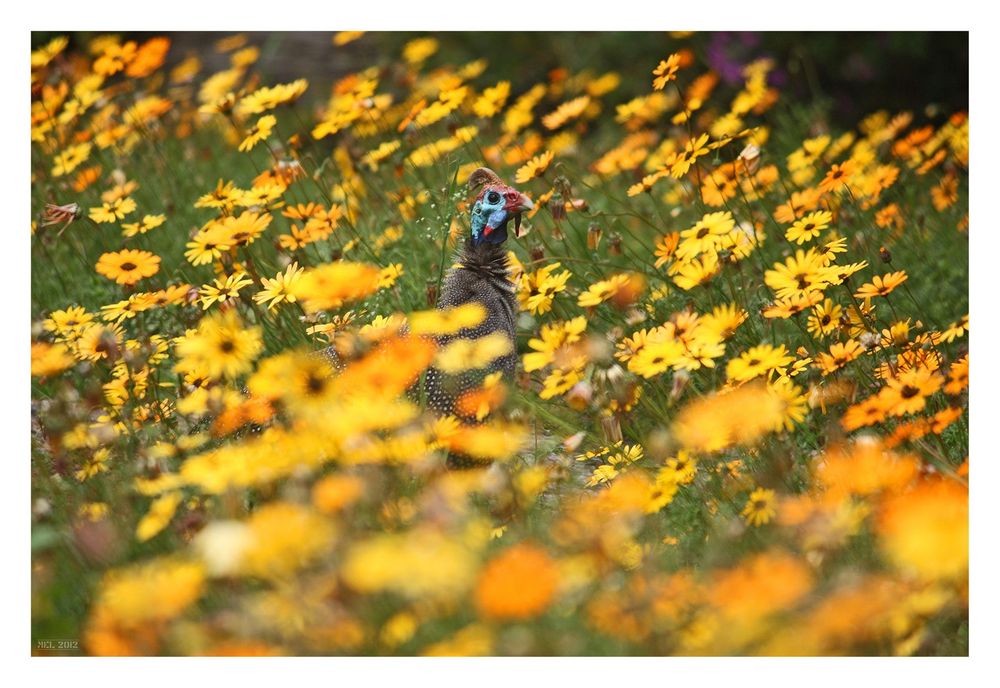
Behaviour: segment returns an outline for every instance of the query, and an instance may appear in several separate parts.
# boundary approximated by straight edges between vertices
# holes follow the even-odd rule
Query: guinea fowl
[[[481,385],[487,375],[498,371],[509,381],[513,378],[517,359],[515,352],[517,304],[514,285],[510,278],[507,254],[503,246],[508,237],[508,222],[514,220],[515,236],[519,236],[522,212],[534,208],[530,199],[506,184],[489,168],[478,168],[468,178],[469,189],[481,188],[471,209],[471,233],[453,260],[454,264],[445,277],[437,305],[437,309],[448,309],[470,303],[480,303],[485,310],[486,316],[478,325],[462,329],[454,334],[435,338],[440,348],[457,339],[475,340],[496,333],[502,333],[511,343],[510,352],[494,360],[484,369],[449,375],[434,367],[428,369],[425,388],[429,407],[440,416],[454,415],[463,423],[471,424],[478,421],[456,412],[456,402],[464,393]],[[450,453],[446,464],[451,468],[470,468],[485,464],[465,455]],[[335,348],[331,346],[319,352],[338,371],[343,366]]]
[[[508,237],[508,224],[513,218],[516,237],[520,235],[521,213],[534,207],[532,202],[520,192],[507,185],[489,168],[478,168],[469,177],[468,186],[473,189],[482,186],[471,209],[471,232],[458,254],[444,281],[437,309],[451,308],[474,302],[484,306],[486,317],[480,324],[438,339],[440,347],[460,338],[473,340],[495,333],[503,333],[511,342],[511,352],[496,359],[485,369],[454,375],[448,375],[433,367],[429,369],[426,378],[428,405],[439,415],[455,415],[468,424],[473,421],[455,412],[456,400],[465,392],[479,385],[487,374],[499,372],[509,381],[514,375],[517,358],[515,351],[517,306],[514,285],[510,278],[507,255],[504,244]],[[450,468],[474,467],[482,464],[467,456],[451,453],[446,461]]]

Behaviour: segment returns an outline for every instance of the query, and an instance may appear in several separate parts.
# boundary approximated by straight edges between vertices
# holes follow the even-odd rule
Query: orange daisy
[[[870,283],[863,284],[854,295],[859,298],[868,298],[878,296],[885,296],[892,292],[894,289],[907,280],[908,276],[905,271],[899,271],[879,276],[875,276]]]

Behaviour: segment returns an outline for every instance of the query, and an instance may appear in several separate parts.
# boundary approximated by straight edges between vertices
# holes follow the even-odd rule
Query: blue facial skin
[[[500,244],[507,240],[507,223],[510,218],[504,207],[505,202],[503,196],[498,192],[488,191],[473,205],[471,222],[472,228],[472,245],[478,245],[482,243]],[[486,232],[487,227],[493,227],[492,231]]]

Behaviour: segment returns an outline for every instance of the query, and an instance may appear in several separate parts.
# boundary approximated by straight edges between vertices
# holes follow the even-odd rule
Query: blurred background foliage
[[[968,109],[968,33],[960,32],[721,32],[696,33],[687,45],[730,86],[741,82],[741,66],[761,57],[772,57],[778,66],[771,77],[786,98],[827,112],[832,123],[849,128],[866,114],[881,108],[893,110],[924,108],[927,116]],[[636,94],[648,91],[649,75],[633,66],[647,63],[652,55],[667,54],[676,42],[668,32],[370,32],[346,46],[334,46],[327,32],[248,32],[249,43],[262,49],[256,68],[267,81],[288,81],[303,77],[319,85],[370,65],[391,62],[405,43],[419,36],[435,36],[442,46],[431,63],[447,64],[482,58],[488,60],[491,80],[510,80],[515,92],[529,86],[542,68],[580,70],[596,64],[623,74],[623,93]],[[213,50],[213,44],[233,32],[131,33],[122,36],[142,41],[155,35],[169,35],[173,44],[167,63],[169,67],[190,55],[197,55],[210,71],[228,67],[228,57]],[[98,33],[71,33],[70,49],[83,47]],[[35,49],[63,32],[33,32],[31,47]],[[323,93],[315,89],[309,96],[323,98]]]

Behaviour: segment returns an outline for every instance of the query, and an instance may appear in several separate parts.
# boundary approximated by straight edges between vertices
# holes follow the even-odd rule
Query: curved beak
[[[515,212],[518,213],[534,209],[534,204],[528,197],[521,193],[518,198],[516,208],[515,206]]]
[[[517,199],[512,205],[511,211],[513,216],[515,228],[515,237],[521,237],[521,214],[526,211],[532,210],[534,206],[533,202],[526,196],[520,192]]]

